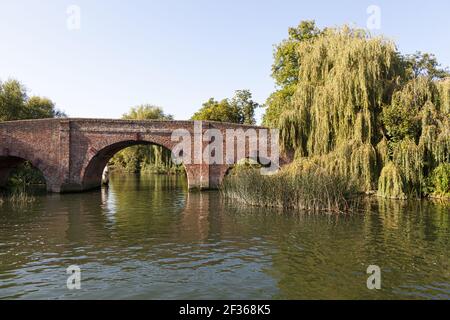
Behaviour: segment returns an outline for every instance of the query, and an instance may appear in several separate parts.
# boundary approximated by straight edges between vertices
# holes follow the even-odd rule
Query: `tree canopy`
[[[374,37],[363,30],[347,27],[317,30],[313,22],[306,22],[289,32],[289,38],[276,47],[273,77],[280,88],[269,97],[264,121],[266,125],[280,128],[280,135],[284,150],[294,150],[301,168],[313,162],[330,171],[352,176],[359,184],[360,191],[379,189],[383,195],[419,195],[423,193],[427,178],[437,166],[450,161],[450,140],[449,87],[448,72],[440,67],[433,55],[420,53],[404,56],[399,53],[395,43],[382,37]]]
[[[26,89],[18,80],[9,80],[4,83],[0,82],[0,122],[5,121],[46,118],[65,117],[64,113],[56,109],[54,104],[50,99],[42,97],[34,96],[29,97]],[[24,187],[31,184],[45,184],[45,180],[41,172],[32,166],[30,162],[26,161],[12,170],[8,180],[8,186],[11,188]]]
[[[9,80],[3,83],[0,82],[0,121],[6,121],[28,119],[53,118],[56,117],[65,117],[64,113],[56,109],[54,104],[50,99],[42,97],[34,96],[28,97],[26,88],[17,80]]]
[[[315,38],[319,36],[323,31],[317,27],[315,21],[303,21],[296,27],[289,28],[288,33],[289,37],[274,47],[274,62],[272,66],[272,75],[278,88],[267,100],[265,105],[267,108],[263,120],[263,124],[276,127],[278,124],[278,120],[283,108],[290,105],[292,97],[294,93],[299,80],[300,67],[302,63],[298,50],[300,44]]]
[[[173,120],[173,116],[169,114],[165,114],[162,108],[148,104],[145,104],[130,108],[130,111],[122,116],[122,119],[129,120]]]
[[[242,124],[255,124],[255,109],[259,107],[259,104],[252,100],[252,93],[248,90],[238,90],[233,98],[229,99],[224,99],[219,102],[213,98],[211,98],[203,104],[202,108],[193,115],[191,119],[194,120],[204,120],[237,123]]]

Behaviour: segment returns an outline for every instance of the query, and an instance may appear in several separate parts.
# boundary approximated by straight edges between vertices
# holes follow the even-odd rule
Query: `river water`
[[[113,175],[109,188],[88,193],[61,195],[40,195],[34,203],[19,206],[6,202],[0,205],[0,299],[423,299],[450,299],[450,209],[448,205],[423,201],[402,202],[372,199],[358,212],[346,215],[308,214],[244,207],[224,201],[218,192],[188,193],[185,177]],[[76,264],[81,270],[81,290],[68,290],[66,268]],[[367,289],[368,265],[378,265],[381,270],[381,290]]]

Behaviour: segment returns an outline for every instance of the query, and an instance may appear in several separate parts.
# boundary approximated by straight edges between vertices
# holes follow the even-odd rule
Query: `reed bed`
[[[23,191],[13,193],[8,199],[9,201],[10,202],[17,205],[23,204],[27,204],[32,203],[36,201],[36,198],[32,195],[28,193]]]
[[[260,174],[259,170],[251,169],[253,170],[240,170],[238,174],[227,176],[220,190],[225,197],[247,205],[255,206],[279,208],[318,212],[319,211],[324,211],[336,213],[353,211],[351,197],[355,192],[355,188],[348,178],[344,176],[330,174],[323,170],[310,170],[296,174],[285,172],[270,176],[265,176]]]
[[[7,195],[0,196],[0,206],[4,204],[8,203],[15,207],[25,206],[26,205],[34,203],[36,201],[36,197],[34,195],[30,194],[25,191],[21,190],[17,191],[15,191],[10,194],[5,194]]]

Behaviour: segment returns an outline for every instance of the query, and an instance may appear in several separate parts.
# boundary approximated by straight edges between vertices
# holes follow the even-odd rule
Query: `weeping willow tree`
[[[297,88],[292,100],[292,106],[281,114],[279,122],[281,138],[284,149],[293,149],[298,159],[309,158],[333,172],[351,175],[359,182],[361,190],[371,190],[375,186],[378,170],[376,145],[382,141],[383,135],[377,128],[377,121],[383,105],[388,103],[392,91],[398,84],[400,76],[400,60],[395,45],[391,42],[382,38],[371,38],[363,31],[346,27],[339,29],[328,29],[315,38],[301,43],[298,47],[298,56],[302,63],[299,72]]]
[[[280,129],[280,135],[283,149],[295,151],[296,162],[316,163],[330,172],[349,176],[355,181],[360,192],[378,189],[380,195],[399,198],[422,195],[428,177],[435,167],[450,161],[450,115],[449,111],[450,81],[436,79],[418,69],[409,61],[399,54],[394,43],[382,37],[373,37],[363,30],[345,27],[334,29],[326,29],[313,37],[297,44],[297,58],[301,61],[295,91],[289,103],[284,106],[276,124]]]
[[[384,151],[384,156],[391,159],[404,180],[403,192],[411,197],[419,197],[433,189],[441,187],[429,183],[434,170],[442,164],[450,163],[450,116],[448,103],[450,91],[449,80],[436,80],[424,75],[412,78],[394,92],[391,104],[383,109],[382,119],[389,139],[389,148]],[[379,181],[379,195],[389,195],[380,191],[385,189],[384,183],[385,181],[383,174]]]

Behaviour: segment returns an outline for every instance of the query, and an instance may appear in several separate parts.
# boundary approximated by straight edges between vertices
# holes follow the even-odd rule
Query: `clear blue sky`
[[[188,119],[210,96],[219,99],[232,96],[236,89],[250,89],[257,101],[263,103],[275,87],[270,76],[273,46],[287,36],[287,28],[305,19],[315,19],[319,27],[340,25],[348,23],[364,27],[369,16],[366,11],[369,5],[378,5],[381,10],[381,33],[396,41],[402,53],[411,53],[417,50],[435,53],[443,65],[450,66],[450,1],[397,1],[327,1],[239,0],[207,1],[181,0],[177,1],[99,0],[70,1],[44,0],[0,0],[0,79],[16,78],[26,85],[32,94],[48,96],[71,117],[83,117],[118,118],[132,106],[144,103],[159,105],[178,119]],[[66,10],[69,5],[77,5],[81,10],[81,29],[70,31],[66,25],[68,17]]]

